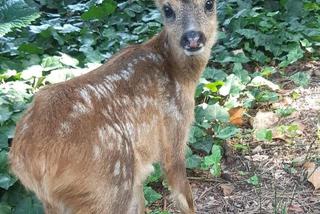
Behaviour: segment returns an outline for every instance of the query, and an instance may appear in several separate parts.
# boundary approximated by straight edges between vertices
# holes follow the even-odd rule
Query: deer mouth
[[[184,53],[188,56],[193,56],[200,55],[204,50],[204,46],[203,45],[196,48],[187,48],[189,47],[184,48]]]

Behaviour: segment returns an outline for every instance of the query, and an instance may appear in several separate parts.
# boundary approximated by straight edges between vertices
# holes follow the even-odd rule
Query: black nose
[[[196,51],[202,48],[205,44],[206,40],[205,36],[202,32],[198,31],[189,31],[185,33],[182,36],[180,44],[181,44],[182,48],[186,49],[188,51]]]

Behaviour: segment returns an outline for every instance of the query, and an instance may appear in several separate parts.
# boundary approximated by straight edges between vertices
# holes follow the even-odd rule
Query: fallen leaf
[[[252,152],[254,154],[255,154],[259,153],[263,151],[262,147],[259,145],[253,149]]]
[[[292,213],[290,212],[295,213],[304,213],[304,211],[301,207],[300,205],[292,204],[288,206],[288,213]]]
[[[271,90],[276,91],[280,90],[280,87],[279,86],[264,78],[260,76],[258,76],[254,78],[248,86],[255,86],[253,87],[265,86],[269,87]]]
[[[229,184],[221,184],[220,187],[222,189],[224,196],[228,196],[231,195],[232,191],[233,192],[235,188],[233,185]]]
[[[237,126],[242,126],[244,122],[243,121],[243,116],[245,112],[245,109],[240,107],[235,107],[237,108],[233,108],[228,111],[230,116],[230,123]]]
[[[303,167],[307,170],[308,174],[308,180],[311,184],[312,183],[316,190],[320,188],[320,167],[317,167],[315,163],[313,162],[306,162]]]
[[[248,160],[251,160],[255,162],[259,162],[267,160],[270,158],[268,155],[264,155],[257,154],[250,156],[246,156],[244,157]]]
[[[276,113],[270,112],[265,112],[259,111],[256,115],[251,121],[251,124],[254,129],[265,129],[273,127],[279,120],[279,118]]]

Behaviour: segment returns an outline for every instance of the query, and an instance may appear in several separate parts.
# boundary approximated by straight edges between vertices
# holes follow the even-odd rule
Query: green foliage
[[[291,115],[292,113],[296,111],[297,110],[291,107],[283,107],[285,108],[280,108],[276,110],[276,112],[279,116],[283,117],[287,117]]]
[[[40,13],[34,8],[30,6],[23,0],[0,0],[0,15],[1,19],[0,24],[0,37],[4,36],[6,34],[11,31],[15,28],[22,28],[27,26],[33,22],[35,20],[40,17]]]
[[[213,145],[212,150],[212,154],[204,158],[204,162],[203,163],[205,168],[210,168],[210,171],[214,176],[219,177],[221,174],[221,167],[222,151],[221,146],[217,145]]]
[[[272,131],[269,129],[260,129],[256,131],[256,136],[257,140],[264,141],[271,141],[272,139]]]
[[[309,74],[303,72],[299,72],[297,73],[296,73],[290,77],[291,81],[292,79],[293,81],[296,85],[304,87],[308,86],[309,83],[311,78]]]
[[[42,208],[38,201],[17,182],[8,169],[7,154],[9,150],[9,143],[14,134],[15,125],[30,102],[34,93],[42,86],[63,81],[86,72],[84,67],[92,68],[109,58],[121,48],[130,44],[140,43],[147,40],[159,31],[161,27],[160,15],[150,0],[117,1],[111,0],[85,0],[81,1],[69,0],[58,1],[52,0],[42,0],[35,3],[31,0],[0,0],[0,171],[0,213],[42,213]],[[186,159],[187,168],[209,170],[215,176],[221,176],[222,143],[238,135],[240,129],[231,124],[229,110],[236,107],[254,108],[258,105],[277,101],[279,97],[277,92],[278,86],[270,81],[270,77],[279,72],[283,73],[286,67],[297,61],[310,57],[319,59],[320,33],[320,8],[318,0],[303,0],[299,1],[287,0],[272,0],[268,1],[254,0],[227,0],[218,2],[218,12],[220,23],[218,44],[212,49],[212,58],[201,78],[195,94],[196,103],[195,114],[196,119],[190,131]],[[146,181],[144,190],[147,206],[162,198],[157,187],[162,178],[160,166],[156,164],[155,171]],[[305,87],[309,84],[310,76],[302,71],[288,77],[296,84]],[[263,141],[272,141],[272,130],[256,130],[256,139]],[[278,127],[288,136],[295,136],[298,128],[294,125]],[[288,116],[294,111],[289,108],[275,111],[282,116]],[[259,176],[253,176],[247,182],[255,186],[259,185]],[[246,152],[249,148],[241,144],[235,144],[236,149]],[[169,213],[161,210],[152,213]],[[292,97],[297,98],[300,94],[294,93]]]
[[[247,183],[252,185],[257,186],[260,184],[260,180],[259,176],[255,175],[253,176],[251,176],[248,180],[247,178]]]

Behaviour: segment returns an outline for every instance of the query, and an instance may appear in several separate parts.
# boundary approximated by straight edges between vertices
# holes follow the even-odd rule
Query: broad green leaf
[[[220,139],[225,140],[229,139],[235,135],[239,132],[239,129],[234,126],[228,126],[224,128],[220,128],[216,130],[215,138],[216,137]]]
[[[213,144],[213,140],[211,136],[205,136],[200,138],[199,139],[198,137],[196,142],[190,145],[193,148],[199,151],[202,151],[208,154],[211,150]]]
[[[245,85],[241,83],[241,79],[233,74],[232,74],[227,77],[227,81],[225,83],[219,90],[219,94],[223,96],[227,96],[231,94],[233,95],[238,94],[243,90],[245,89]]]
[[[1,202],[0,205],[0,213],[3,214],[11,214],[12,212],[12,207],[8,204],[4,202]]]
[[[251,184],[255,186],[258,186],[260,183],[260,178],[256,175],[253,176],[248,179],[247,178],[247,183]]]
[[[93,6],[87,11],[81,15],[81,18],[86,21],[91,20],[97,19],[101,19],[106,17],[110,15],[115,11],[116,7],[116,2],[112,0],[104,0],[102,4]]]
[[[260,141],[272,141],[272,131],[269,129],[260,129],[256,131],[256,139]]]
[[[298,72],[296,73],[290,77],[291,81],[292,79],[296,85],[305,87],[309,85],[311,79],[310,75],[304,72]]]
[[[9,109],[9,106],[5,106],[1,105],[0,108],[0,125],[9,119],[13,112]]]
[[[187,158],[186,159],[186,167],[189,169],[199,168],[201,164],[202,158],[200,156],[196,155],[193,155]]]
[[[148,186],[144,186],[143,191],[144,191],[144,195],[147,203],[148,204],[146,205],[151,204],[158,200],[162,198],[162,195],[157,192],[150,187]]]
[[[203,106],[196,109],[196,115],[198,111],[198,117],[205,119],[209,121],[213,121],[228,122],[229,118],[229,114],[227,110],[223,107],[217,103],[213,105],[211,105]]]
[[[0,37],[4,36],[6,34],[11,31],[15,28],[22,28],[27,26],[33,22],[35,20],[40,17],[40,13],[34,8],[30,7],[24,0],[3,0],[5,1],[0,1]]]
[[[208,67],[207,67],[202,75],[203,78],[217,81],[222,81],[226,79],[227,75],[224,71],[221,70]]]

